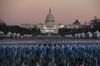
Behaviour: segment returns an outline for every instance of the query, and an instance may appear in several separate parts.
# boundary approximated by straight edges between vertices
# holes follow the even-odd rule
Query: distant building
[[[62,26],[61,24],[59,25],[55,24],[55,19],[51,11],[51,7],[49,11],[49,12],[46,17],[45,22],[45,24],[40,24],[42,23],[38,24],[38,26],[40,29],[42,33],[48,33],[49,35],[49,33],[53,34],[57,34],[58,33],[58,29],[63,27]]]
[[[76,28],[74,29],[82,28],[82,27],[81,23],[77,20],[72,24],[69,24],[64,26],[65,28],[70,29]]]
[[[22,24],[19,26],[25,28],[29,29],[35,27],[35,25],[27,23],[28,24]]]

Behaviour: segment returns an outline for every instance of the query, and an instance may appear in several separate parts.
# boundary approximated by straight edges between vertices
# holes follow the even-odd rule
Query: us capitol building
[[[38,26],[43,34],[44,33],[57,34],[58,33],[58,29],[61,28],[65,27],[64,26],[60,24],[56,24],[55,21],[55,19],[52,13],[51,9],[50,7],[49,12],[46,17],[45,22],[44,24],[38,24]]]
[[[38,28],[39,28],[41,32],[41,33],[46,34],[57,34],[59,29],[62,28],[73,29],[74,28],[78,29],[76,28],[81,28],[82,26],[78,20],[75,20],[73,24],[69,24],[65,25],[58,23],[60,24],[56,24],[55,21],[55,19],[52,13],[52,11],[50,7],[49,12],[47,15],[44,23],[40,23],[35,25],[31,24],[25,24],[21,25],[22,27],[27,28],[35,28],[33,27]]]

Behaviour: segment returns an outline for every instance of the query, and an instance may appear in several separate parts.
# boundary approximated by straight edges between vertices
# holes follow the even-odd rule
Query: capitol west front
[[[41,33],[48,34],[57,34],[58,33],[58,29],[61,28],[61,25],[59,25],[55,24],[55,19],[51,11],[51,7],[49,10],[49,12],[46,17],[45,22],[44,24],[41,24],[37,26],[40,28]]]

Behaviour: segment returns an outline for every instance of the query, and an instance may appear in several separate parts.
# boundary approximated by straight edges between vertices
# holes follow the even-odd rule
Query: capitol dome
[[[54,23],[55,21],[55,19],[52,13],[51,12],[51,7],[48,14],[47,14],[45,22],[46,24],[50,22],[50,23]]]

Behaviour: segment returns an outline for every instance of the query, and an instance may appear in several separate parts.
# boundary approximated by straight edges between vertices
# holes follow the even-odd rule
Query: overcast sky
[[[52,8],[52,12],[54,15],[56,22],[56,23],[69,24],[73,23],[76,20],[74,19],[79,19],[80,22],[83,23],[90,20],[91,19],[95,16],[98,16],[100,19],[100,0],[0,0],[0,19],[4,20],[7,24],[16,24],[31,23],[33,24],[36,23],[34,24],[39,23],[44,23],[45,19],[45,18],[48,13],[49,8]]]

